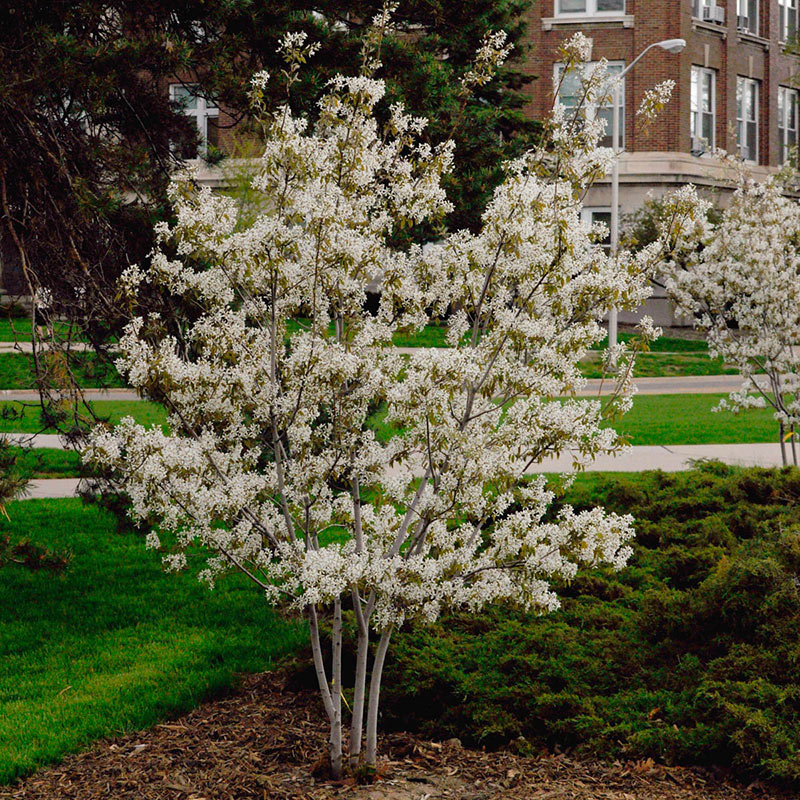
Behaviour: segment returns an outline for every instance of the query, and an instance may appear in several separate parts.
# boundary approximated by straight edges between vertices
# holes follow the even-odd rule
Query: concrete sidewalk
[[[739,375],[722,375],[718,376],[689,376],[667,377],[640,377],[633,380],[639,394],[653,395],[658,394],[730,393],[740,388],[743,381]],[[604,382],[599,379],[589,379],[585,389],[577,394],[583,396],[597,395],[602,385],[603,393],[607,393],[614,387],[608,380]],[[759,376],[759,381],[762,386],[767,387],[766,376]]]
[[[737,375],[699,376],[651,378],[646,377],[633,379],[639,394],[660,394],[727,393],[739,389],[743,380]],[[141,400],[139,396],[134,390],[124,388],[96,389],[84,389],[85,400]],[[0,389],[0,401],[16,401],[37,403],[39,396],[37,390]],[[608,380],[590,379],[577,396],[586,397],[595,396],[600,392],[607,394],[613,390],[613,382]]]
[[[638,446],[630,448],[626,453],[616,457],[607,456],[599,457],[588,467],[586,471],[633,472],[659,469],[666,472],[673,472],[691,469],[695,461],[705,459],[715,459],[734,466],[749,467],[753,466],[768,467],[782,467],[780,445],[776,443],[758,444],[685,445],[673,446]],[[75,497],[80,479],[35,479],[29,484],[28,493],[24,499]],[[532,472],[545,473],[567,472],[571,464],[571,458],[563,456],[557,459],[548,459]]]
[[[66,449],[63,439],[59,434],[5,433],[0,433],[0,437],[6,438],[10,444],[39,448],[59,449],[60,450]]]
[[[142,400],[137,392],[131,389],[119,388],[99,389],[89,388],[83,390],[83,394],[86,400]],[[34,389],[0,389],[0,401],[15,401],[39,404],[39,392]]]

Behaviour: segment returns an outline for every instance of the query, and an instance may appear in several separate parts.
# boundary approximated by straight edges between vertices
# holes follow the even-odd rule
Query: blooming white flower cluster
[[[507,35],[505,31],[499,30],[486,33],[477,51],[475,60],[471,68],[461,79],[462,89],[471,90],[477,86],[483,86],[490,81],[498,69],[507,59],[514,45],[507,44]]]
[[[675,80],[668,79],[645,91],[639,107],[636,112],[638,116],[642,117],[648,122],[654,121],[663,110],[666,105],[670,101],[675,88]]]
[[[580,214],[583,189],[608,165],[608,152],[597,148],[600,127],[578,127],[556,116],[550,143],[508,164],[477,233],[458,231],[425,246],[394,247],[393,235],[412,225],[439,220],[450,208],[440,179],[452,168],[453,143],[432,146],[420,138],[425,123],[393,105],[383,127],[374,112],[384,93],[384,82],[365,75],[332,79],[313,123],[281,107],[265,121],[266,143],[252,183],[263,211],[244,225],[233,198],[181,183],[171,189],[176,221],[159,227],[146,280],[183,298],[195,310],[177,339],[136,318],[120,341],[119,368],[142,394],[164,402],[169,412],[169,433],[125,420],[113,430],[98,429],[86,456],[119,472],[131,497],[133,518],[159,527],[146,544],[161,548],[171,570],[183,566],[187,549],[208,555],[202,577],[211,583],[226,569],[240,569],[259,585],[267,598],[307,614],[323,698],[332,721],[341,720],[336,692],[329,692],[318,641],[317,614],[333,609],[335,652],[344,598],[351,602],[359,624],[359,664],[367,664],[369,627],[382,632],[375,668],[378,675],[391,629],[409,620],[434,621],[443,611],[503,601],[546,612],[559,605],[550,582],[573,577],[579,564],[625,564],[633,520],[596,510],[547,516],[553,496],[544,479],[525,477],[546,457],[572,452],[576,468],[623,446],[613,430],[601,428],[605,410],[598,401],[571,398],[584,384],[577,362],[604,334],[600,322],[609,307],[636,308],[650,292],[647,277],[658,248],[610,259]],[[448,347],[401,356],[391,344],[395,332],[419,330],[431,316],[448,317]],[[503,37],[493,33],[479,52],[478,75],[507,51]],[[365,310],[365,286],[378,275],[381,281],[380,305],[374,315]],[[398,434],[387,443],[377,440],[371,421],[378,410]],[[353,720],[360,719],[364,676],[358,673]],[[623,410],[629,405],[631,386],[626,382],[614,402]],[[124,281],[129,292],[144,276],[133,270]],[[285,46],[296,53],[309,45],[296,36]],[[360,746],[360,727],[350,750]]]
[[[669,199],[664,209],[663,232],[671,254],[665,284],[680,313],[695,317],[695,325],[707,335],[710,356],[720,356],[740,371],[743,381],[741,387],[717,407],[737,412],[750,407],[773,406],[779,426],[784,463],[788,461],[784,440],[790,433],[793,461],[797,463],[797,449],[793,434],[800,420],[800,204],[784,194],[784,185],[775,177],[759,183],[738,168],[738,184],[716,227],[707,222],[708,202],[699,197],[693,187],[685,187]]]

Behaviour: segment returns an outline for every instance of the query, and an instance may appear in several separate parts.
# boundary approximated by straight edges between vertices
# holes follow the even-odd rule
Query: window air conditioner
[[[746,145],[739,145],[739,157],[743,160],[748,161],[746,160],[751,160],[750,148]]]
[[[746,32],[750,32],[750,28],[749,19],[747,16],[737,15],[737,30]]]
[[[713,8],[713,21],[721,25],[725,23],[725,7],[715,6]]]
[[[691,142],[691,154],[698,156],[704,154],[707,150],[707,145],[706,140],[700,137],[692,137]]]

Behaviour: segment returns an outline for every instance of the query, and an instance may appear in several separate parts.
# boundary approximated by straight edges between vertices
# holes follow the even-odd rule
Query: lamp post
[[[626,67],[617,75],[613,87],[612,148],[614,152],[611,180],[611,213],[610,236],[610,251],[613,258],[617,257],[619,241],[619,165],[618,160],[621,152],[620,143],[619,119],[620,103],[620,89],[623,78],[650,50],[657,47],[674,54],[680,53],[686,47],[686,41],[682,39],[668,39],[650,44]],[[618,314],[616,306],[609,310],[608,334],[609,348],[616,347],[618,336]],[[615,368],[615,359],[610,365]]]

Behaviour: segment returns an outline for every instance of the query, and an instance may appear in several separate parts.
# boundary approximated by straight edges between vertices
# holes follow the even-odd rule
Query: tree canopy
[[[169,214],[165,190],[183,144],[198,136],[194,126],[170,100],[166,85],[179,79],[199,84],[202,92],[236,110],[235,123],[246,114],[248,78],[259,68],[277,72],[276,44],[287,30],[307,29],[322,48],[293,95],[299,112],[308,111],[328,79],[348,63],[357,71],[361,41],[378,2],[296,2],[129,0],[62,2],[26,0],[0,8],[0,181],[3,258],[7,290],[30,294],[44,285],[59,307],[85,324],[99,343],[118,315],[112,284],[127,264],[141,262],[152,246],[152,222]],[[456,206],[453,225],[476,225],[478,209],[499,178],[499,164],[532,129],[519,111],[523,98],[518,91],[526,79],[518,68],[504,68],[497,80],[463,102],[457,78],[468,66],[481,36],[487,29],[506,29],[512,42],[521,43],[528,0],[479,0],[458,4],[412,0],[397,10],[395,28],[386,35],[381,54],[389,101],[403,98],[410,110],[433,120],[427,135],[432,142],[446,138],[454,127],[460,166],[448,189]]]

